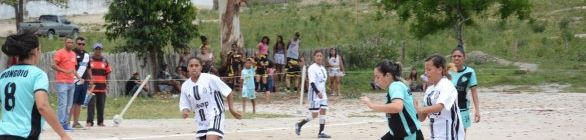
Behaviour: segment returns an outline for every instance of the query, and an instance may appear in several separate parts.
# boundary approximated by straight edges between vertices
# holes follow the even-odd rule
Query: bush
[[[347,68],[353,69],[357,69],[372,68],[379,62],[384,59],[388,59],[393,61],[397,61],[398,56],[398,49],[389,44],[384,44],[379,39],[374,40],[366,41],[358,45],[353,45],[344,47],[344,53],[346,60]]]

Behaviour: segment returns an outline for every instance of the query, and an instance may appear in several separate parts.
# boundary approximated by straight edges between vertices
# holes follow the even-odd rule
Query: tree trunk
[[[241,0],[219,0],[219,8],[220,20],[221,32],[220,30],[221,36],[221,61],[223,65],[226,60],[226,56],[231,49],[231,44],[235,42],[237,43],[237,46],[241,48],[240,51],[244,47],[244,43],[242,34],[240,28],[240,24],[239,15]]]
[[[148,55],[150,59],[150,61],[152,65],[152,75],[153,79],[158,80],[158,68],[160,67],[159,62],[159,54],[156,49],[150,49]],[[155,91],[160,91],[160,90],[157,85],[158,85],[159,81],[155,81],[154,87]]]
[[[464,49],[463,32],[463,27],[464,21],[460,20],[459,20],[457,24],[455,26],[455,32],[456,38],[458,42],[458,47],[462,47],[462,49]]]
[[[218,1],[220,0],[213,0],[213,10],[218,10],[219,6],[219,2]]]
[[[24,5],[24,0],[18,0],[18,2],[11,6],[14,8],[15,12],[16,29],[17,33],[20,33],[19,25],[23,22],[23,17],[24,13],[23,9]]]

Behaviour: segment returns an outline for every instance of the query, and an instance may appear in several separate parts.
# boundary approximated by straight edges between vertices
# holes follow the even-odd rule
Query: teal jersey
[[[401,112],[393,114],[389,113],[387,115],[389,126],[391,130],[390,133],[393,135],[405,135],[405,140],[415,140],[416,132],[420,129],[421,125],[417,117],[413,96],[412,96],[408,86],[403,83],[404,82],[396,81],[390,84],[388,92],[387,99],[387,103],[392,103],[393,100],[398,99],[403,100],[403,109]]]
[[[256,68],[252,67],[254,68],[244,68],[242,71],[241,75],[241,79],[243,79],[243,90],[253,90],[255,89],[255,85],[254,80],[255,72]]]
[[[455,87],[458,93],[458,105],[461,111],[467,111],[469,108],[470,104],[468,96],[468,92],[470,88],[477,86],[477,80],[475,71],[473,68],[465,66],[464,69],[460,70],[457,72],[450,72],[451,77],[452,75],[452,79],[451,81],[452,83]]]
[[[33,65],[14,65],[0,73],[0,97],[2,116],[0,122],[0,135],[9,135],[27,138],[38,139],[44,119],[41,116],[36,106],[34,92],[41,90],[48,91],[48,78],[45,72]]]

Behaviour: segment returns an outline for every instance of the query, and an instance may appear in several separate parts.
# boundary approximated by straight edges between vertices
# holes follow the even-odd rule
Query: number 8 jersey
[[[37,109],[35,101],[35,92],[40,90],[44,91],[48,91],[48,78],[45,72],[35,66],[31,65],[19,64],[21,65],[14,65],[0,73],[0,101],[2,113],[0,124],[0,135],[8,135],[17,136],[30,139],[38,139],[44,120]]]
[[[195,116],[198,122],[205,121],[210,118],[224,113],[224,101],[221,96],[227,97],[233,90],[229,87],[217,76],[205,73],[201,73],[199,77],[198,81],[195,82],[190,79],[186,80],[182,85],[181,91],[180,104],[179,106],[181,111],[185,109],[195,112]]]

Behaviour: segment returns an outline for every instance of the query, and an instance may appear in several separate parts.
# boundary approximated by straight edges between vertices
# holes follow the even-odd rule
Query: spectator
[[[277,41],[273,50],[274,52],[274,57],[276,72],[280,74],[281,73],[283,73],[286,62],[285,62],[286,55],[285,57],[286,48],[285,44],[281,35],[278,35]],[[281,75],[279,76],[277,76],[279,80],[284,78],[283,77],[282,75]]]
[[[125,88],[126,90],[125,95],[128,96],[133,96],[134,92],[136,92],[138,89],[142,81],[140,81],[140,77],[138,72],[134,72],[131,77],[126,83]],[[149,97],[152,95],[148,94],[148,90],[149,92],[148,84],[145,84],[145,85],[142,90],[143,91],[147,92],[147,93]]]
[[[201,36],[202,45],[200,48],[200,53],[198,56],[202,61],[203,66],[202,69],[202,73],[216,73],[215,69],[213,65],[214,63],[213,54],[210,47],[209,48],[207,37],[203,36]]]
[[[268,47],[270,39],[266,36],[263,36],[261,40],[257,46],[258,46],[258,50],[260,55],[268,56],[269,52],[268,54]]]
[[[328,60],[329,74],[328,72],[330,79],[330,90],[332,91],[332,95],[335,96],[339,96],[340,94],[340,87],[341,79],[344,75],[345,68],[344,67],[344,63],[342,57],[336,52],[338,52],[336,48],[330,48],[330,55]]]
[[[255,79],[257,88],[255,89],[260,92],[264,92],[267,90],[268,66],[270,63],[266,55],[260,54],[260,51],[257,56],[256,72]]]
[[[72,127],[75,128],[83,128],[81,124],[79,122],[79,117],[81,109],[81,106],[84,102],[87,93],[88,87],[90,83],[89,82],[91,78],[89,73],[90,65],[89,67],[90,56],[85,50],[85,38],[81,37],[77,37],[76,40],[77,47],[73,50],[76,54],[77,66],[76,64],[77,74],[81,75],[84,80],[83,82],[81,81],[76,81],[75,89],[74,94],[73,104],[71,112],[73,117],[73,123]]]
[[[417,79],[418,75],[416,68],[412,68],[411,72],[410,72],[408,77],[407,75],[407,83],[409,86],[411,91],[421,91],[419,84],[418,77]]]
[[[104,127],[104,111],[106,99],[107,89],[107,82],[109,74],[112,70],[107,60],[103,57],[102,53],[103,49],[103,45],[101,43],[97,43],[93,45],[94,51],[93,55],[90,61],[90,70],[92,81],[95,86],[92,91],[95,95],[90,101],[88,106],[87,115],[87,122],[86,127],[93,127],[94,123],[94,116],[95,108],[97,111],[97,122],[99,127]]]
[[[51,68],[56,71],[56,87],[58,94],[58,117],[65,131],[72,131],[69,122],[70,111],[72,107],[75,87],[74,86],[74,77],[77,77],[78,79],[82,79],[81,82],[84,80],[77,74],[75,67],[77,62],[75,52],[72,51],[74,42],[73,38],[67,37],[65,40],[65,47],[55,52],[54,59],[54,63]]]
[[[231,46],[231,50],[228,54],[228,61],[227,66],[223,66],[227,69],[227,74],[225,75],[231,78],[226,78],[227,82],[226,83],[233,89],[237,87],[239,79],[238,77],[241,73],[240,72],[243,68],[243,63],[244,55],[240,50],[235,41]]]
[[[172,93],[175,91],[176,87],[176,83],[172,80],[173,78],[171,74],[167,71],[167,64],[163,64],[161,67],[161,71],[159,73],[157,77],[158,80],[160,80],[158,86],[160,92],[163,92]]]
[[[287,61],[289,61],[291,59],[298,60],[299,58],[299,52],[300,40],[300,36],[299,32],[296,32],[294,37],[293,39],[289,41],[287,51]]]

